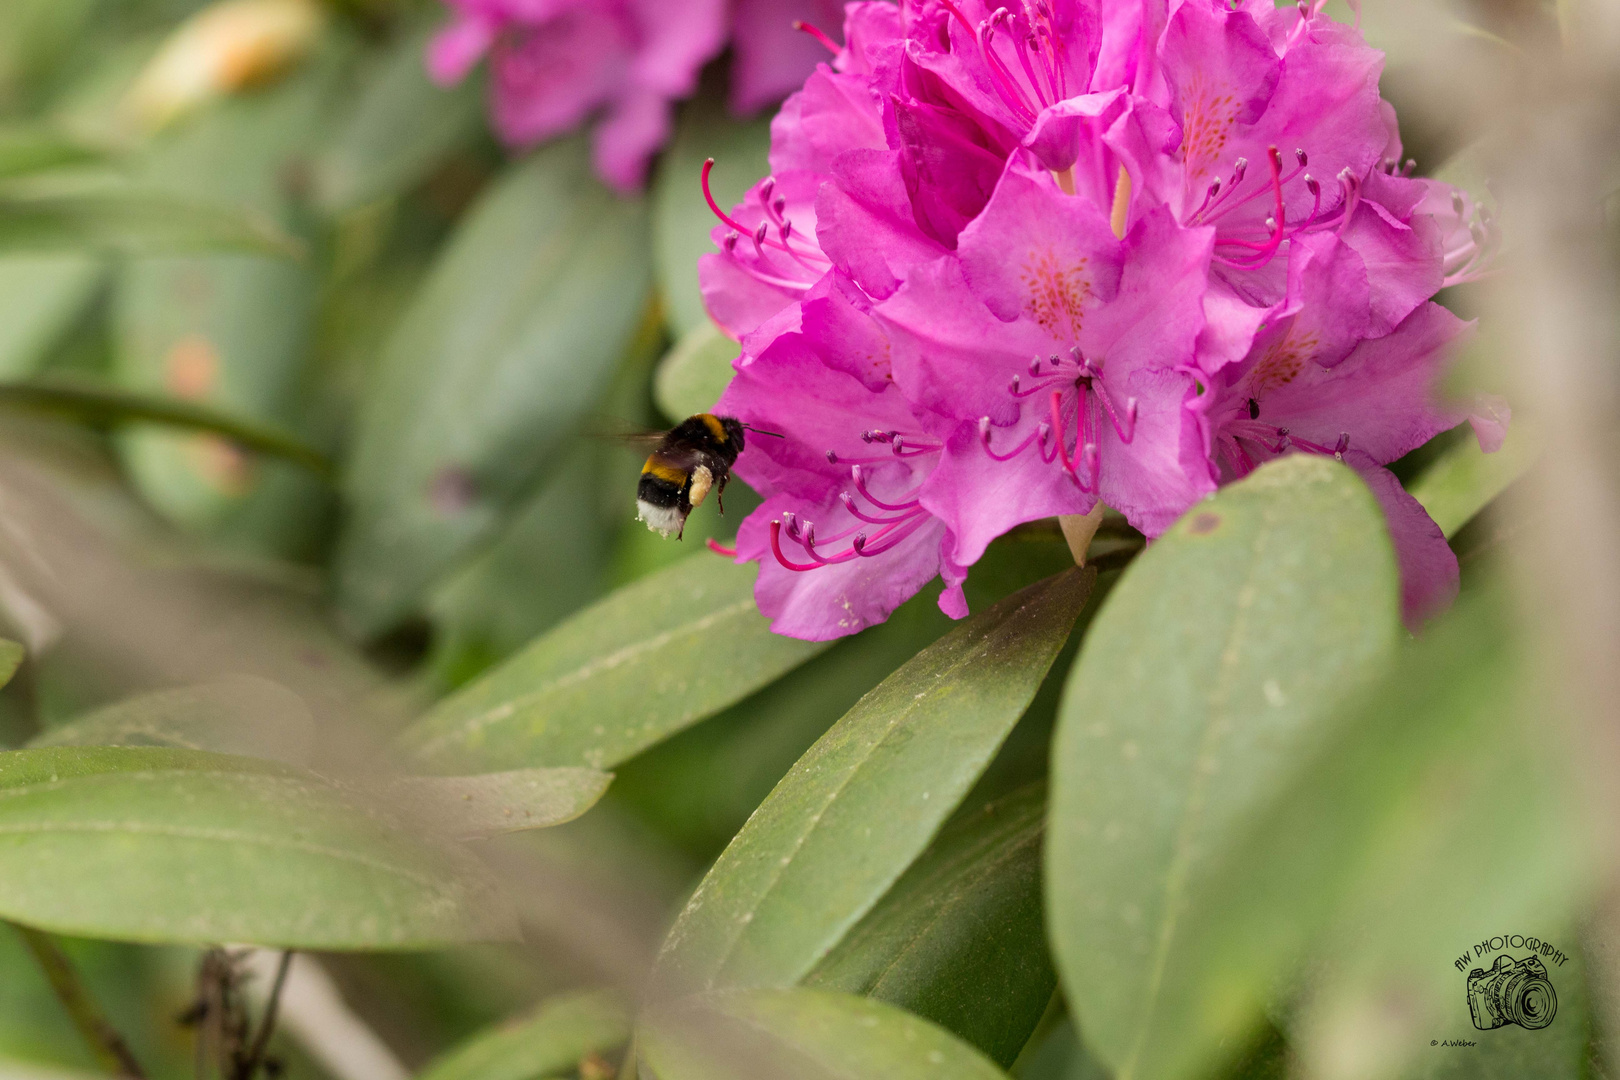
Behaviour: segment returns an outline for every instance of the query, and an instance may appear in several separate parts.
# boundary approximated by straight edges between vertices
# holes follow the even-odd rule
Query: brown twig
[[[238,1080],[252,1080],[261,1062],[276,1021],[279,999],[287,977],[293,955],[293,949],[283,951],[267,1000],[263,1017],[246,1056],[242,1061],[237,1072]]]
[[[28,927],[14,924],[40,966],[61,1004],[102,1066],[114,1074],[139,1080],[145,1080],[145,1075],[125,1040],[110,1024],[90,996],[68,958],[49,935]]]

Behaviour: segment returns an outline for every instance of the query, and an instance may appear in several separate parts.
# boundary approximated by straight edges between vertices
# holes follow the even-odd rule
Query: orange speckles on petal
[[[1084,305],[1092,298],[1092,284],[1088,271],[1089,259],[1083,258],[1071,263],[1062,262],[1051,249],[1029,253],[1020,273],[1025,293],[1024,312],[1056,338],[1072,340],[1078,337],[1082,325]]]
[[[1197,181],[1206,175],[1224,151],[1241,108],[1238,98],[1228,90],[1209,90],[1200,79],[1195,79],[1189,89],[1183,118],[1184,134],[1181,149],[1188,178]]]
[[[220,370],[220,356],[212,343],[202,336],[194,334],[181,339],[169,350],[164,362],[164,383],[169,392],[183,399],[196,400],[208,397],[218,385]]]
[[[1313,334],[1294,335],[1290,333],[1271,343],[1251,373],[1251,391],[1256,397],[1291,383],[1304,369],[1306,363],[1312,360],[1318,348],[1318,337]]]

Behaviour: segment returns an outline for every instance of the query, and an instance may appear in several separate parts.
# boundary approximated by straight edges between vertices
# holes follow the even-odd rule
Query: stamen
[[[864,472],[859,464],[851,467],[851,473],[857,492],[870,503],[880,509],[898,512],[908,510],[918,505],[918,501],[915,496],[920,493],[921,487],[911,493],[911,497],[904,503],[898,505],[887,503],[876,498],[866,489]]]
[[[833,56],[838,56],[842,51],[841,47],[828,35],[813,25],[801,20],[795,20],[792,24],[793,29],[808,34],[822,44]]]
[[[735,558],[737,554],[736,548],[723,545],[712,538],[708,538],[705,542],[708,549],[716,554],[729,558]]]

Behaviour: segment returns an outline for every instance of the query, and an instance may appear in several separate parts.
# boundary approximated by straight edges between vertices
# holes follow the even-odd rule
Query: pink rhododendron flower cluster
[[[430,43],[428,63],[432,77],[445,85],[460,81],[486,54],[491,58],[491,114],[497,133],[507,144],[524,148],[573,129],[592,116],[601,116],[595,132],[595,163],[600,176],[621,190],[633,190],[642,184],[649,160],[670,134],[672,103],[693,93],[701,68],[730,42],[734,51],[731,95],[733,110],[745,114],[778,100],[800,84],[826,50],[810,35],[795,30],[796,23],[815,25],[838,19],[837,0],[520,0],[444,0],[453,10],[452,22]]]
[[[772,174],[722,217],[700,271],[711,316],[742,344],[734,381],[716,409],[787,437],[753,443],[736,470],[766,498],[738,534],[738,557],[761,563],[756,597],[778,632],[811,639],[837,638],[877,622],[939,575],[945,612],[965,615],[962,581],[991,540],[1021,522],[1112,506],[1151,539],[1208,492],[1287,452],[1334,455],[1359,470],[1385,508],[1402,570],[1406,616],[1413,626],[1451,600],[1458,565],[1440,531],[1385,466],[1469,416],[1436,393],[1448,352],[1470,329],[1431,297],[1480,272],[1487,240],[1468,195],[1410,174],[1391,109],[1378,92],[1383,57],[1314,1],[1281,11],[1267,0],[1021,0],[1012,8],[971,0],[849,4],[844,47],[788,100],[773,124]],[[1500,442],[1505,406],[1471,418],[1487,450]]]

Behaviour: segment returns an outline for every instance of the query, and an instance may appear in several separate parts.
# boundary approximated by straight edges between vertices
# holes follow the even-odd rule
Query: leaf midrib
[[[0,823],[0,835],[121,833],[132,835],[150,835],[180,839],[249,845],[315,854],[396,876],[437,893],[447,892],[442,882],[408,869],[359,853],[312,842],[251,833],[230,829],[193,826],[165,825],[133,821],[79,821],[75,822],[42,822],[27,824]]]
[[[1161,922],[1148,982],[1143,993],[1140,1019],[1132,1046],[1119,1071],[1119,1080],[1132,1080],[1151,1028],[1179,918],[1179,906],[1189,879],[1194,835],[1200,823],[1211,773],[1203,767],[1212,759],[1223,732],[1231,690],[1240,658],[1239,653],[1263,560],[1262,556],[1276,524],[1272,513],[1267,509],[1251,548],[1250,564],[1238,597],[1222,653],[1216,684],[1208,699],[1209,709],[1192,771],[1192,777],[1176,833],[1172,859],[1166,870],[1161,902]]]
[[[479,714],[460,721],[451,729],[423,743],[417,750],[418,755],[431,755],[515,715],[534,701],[629,663],[643,654],[663,647],[676,640],[701,634],[723,621],[754,610],[755,600],[750,596],[717,610],[695,621],[686,623],[633,643],[605,656],[597,657],[570,671],[560,674],[524,693],[513,697]]]

